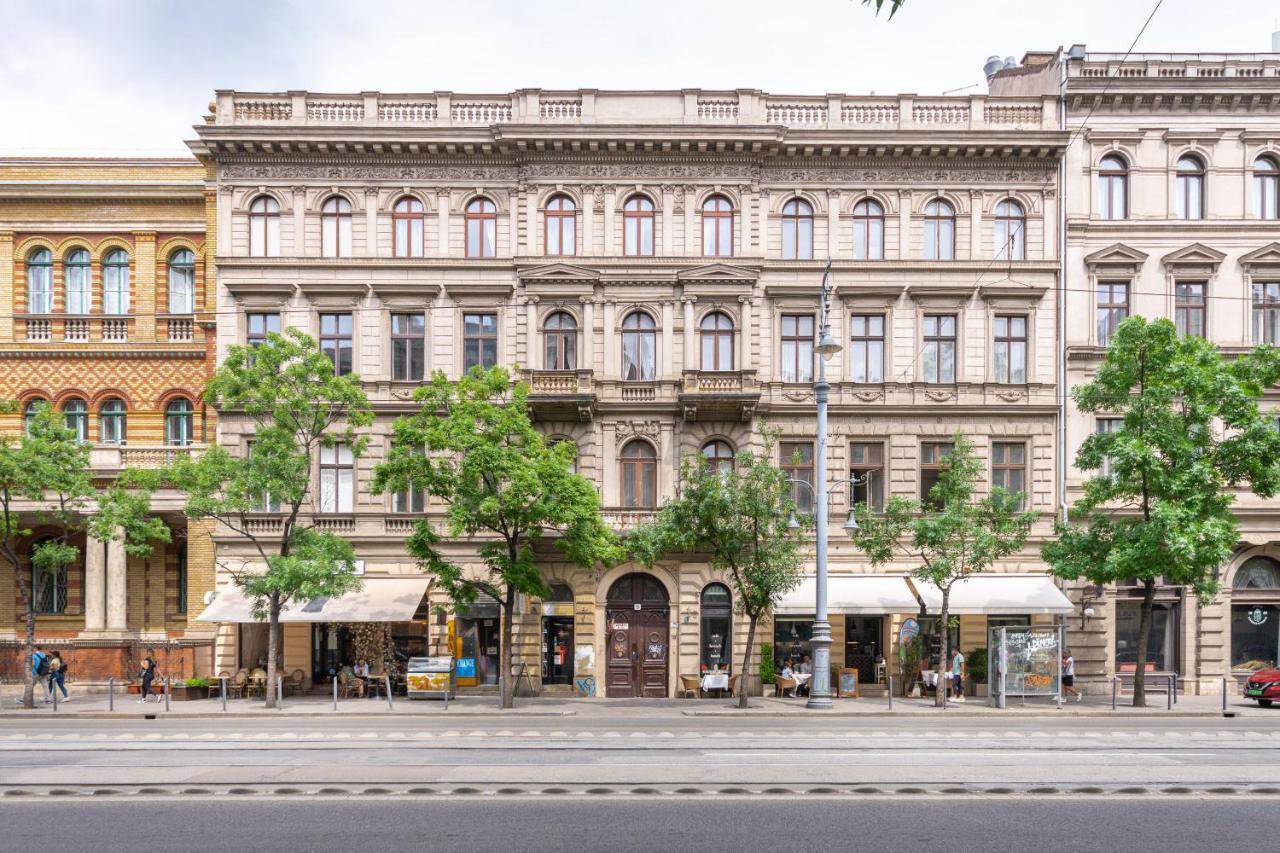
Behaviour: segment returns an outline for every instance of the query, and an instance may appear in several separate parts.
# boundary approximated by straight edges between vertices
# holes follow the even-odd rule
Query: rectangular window
[[[424,315],[420,313],[398,313],[391,315],[392,379],[396,381],[419,381],[425,378],[425,358],[426,328]]]
[[[490,313],[465,313],[463,317],[463,342],[464,346],[463,361],[464,371],[468,371],[475,367],[488,368],[497,364],[497,315]]]
[[[789,479],[802,482],[792,484],[793,498],[798,510],[807,513],[813,511],[814,490],[814,447],[812,442],[781,442],[779,446],[780,458],[780,467]]]
[[[270,513],[276,513],[280,512],[281,506],[279,500],[275,499],[269,492],[264,490],[260,495],[255,495],[249,511],[255,512]],[[250,458],[254,453],[254,442],[250,441],[247,446],[247,453]]]
[[[31,585],[33,610],[38,614],[62,614],[66,612],[68,596],[68,571],[66,566],[52,567],[37,567],[32,564]]]
[[[187,588],[188,565],[187,558],[187,547],[184,543],[177,546],[176,559],[176,600],[175,607],[177,615],[185,615],[188,609]]]
[[[1179,605],[1175,603],[1154,603],[1152,609],[1145,662],[1147,671],[1173,672],[1178,670],[1178,642]],[[1141,603],[1136,600],[1117,600],[1116,605],[1115,662],[1118,673],[1132,673],[1136,671],[1138,643],[1138,627]]]
[[[997,315],[994,319],[994,346],[993,357],[995,382],[1002,384],[1022,384],[1026,382],[1027,348],[1027,318],[1023,316],[1011,316]]]
[[[1102,346],[1108,345],[1117,328],[1129,315],[1129,284],[1125,282],[1099,282],[1097,294],[1097,330],[1098,344]]]
[[[328,447],[320,447],[320,513],[352,513],[354,506],[354,483],[355,477],[354,458],[349,445],[339,443]]]
[[[813,315],[784,314],[781,318],[781,374],[783,382],[798,383],[813,382],[814,335],[815,323]]]
[[[1179,336],[1204,338],[1206,326],[1206,282],[1176,282],[1175,287],[1175,322]]]
[[[923,321],[922,381],[929,383],[955,383],[956,327],[956,315],[924,315]]]
[[[885,480],[884,459],[884,444],[879,442],[856,442],[851,445],[850,478],[854,481],[852,497],[855,506],[867,506],[876,511],[882,510],[884,505],[884,484]]]
[[[1095,432],[1099,434],[1113,434],[1119,432],[1123,427],[1124,422],[1122,418],[1097,418],[1095,426]],[[1101,476],[1110,476],[1112,472],[1112,468],[1110,460],[1104,457],[1099,472]]]
[[[1252,285],[1252,310],[1253,344],[1280,344],[1280,283],[1256,283]]]
[[[992,486],[1004,488],[1011,495],[1020,494],[1022,497],[1018,504],[1019,511],[1027,507],[1026,480],[1026,445],[1022,443],[1009,443],[999,442],[992,445]]]
[[[935,508],[931,493],[938,481],[947,459],[953,453],[954,445],[949,442],[926,442],[921,445],[920,481],[920,499],[923,506],[927,508]]]
[[[852,382],[863,383],[883,383],[885,340],[884,339],[885,317],[881,315],[852,315],[851,322],[850,374]]]
[[[248,313],[246,317],[246,344],[251,347],[256,347],[266,342],[268,333],[280,334],[280,315],[276,313]]]
[[[350,374],[353,370],[353,319],[351,314],[320,314],[320,350],[329,357],[334,366],[336,375],[341,376]]]

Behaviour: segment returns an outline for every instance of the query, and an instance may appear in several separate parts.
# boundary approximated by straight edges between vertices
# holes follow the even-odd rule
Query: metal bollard
[[[114,711],[114,677],[110,677],[108,680],[108,711]]]
[[[220,676],[219,678],[222,710],[225,712],[227,709],[227,680],[225,676]]]
[[[389,710],[394,710],[394,707],[389,674],[384,674],[384,679]]]
[[[1111,709],[1115,712],[1117,705],[1117,696],[1118,678],[1114,675],[1112,679],[1111,704]]]
[[[1178,702],[1178,692],[1179,690],[1177,678],[1177,673],[1174,673],[1173,680],[1173,703],[1176,705]]]
[[[283,678],[278,675],[276,689],[277,697],[277,710],[281,709],[283,705]]]
[[[1222,679],[1222,710],[1224,714],[1227,712],[1228,706],[1227,689],[1228,691],[1227,679],[1224,675]]]
[[[167,676],[164,680],[164,693],[165,709],[168,713],[170,709],[170,692],[171,678]]]
[[[1171,675],[1166,677],[1167,683],[1167,710],[1172,711],[1174,686],[1173,682],[1174,676]]]
[[[887,675],[888,685],[888,706],[889,710],[893,710],[893,680],[891,675]]]
[[[57,713],[58,707],[58,698],[57,691],[54,684],[51,679],[47,683],[49,693],[52,698],[53,711]]]
[[[333,710],[337,712],[338,706],[338,683],[337,676],[335,675],[332,682],[333,692]]]

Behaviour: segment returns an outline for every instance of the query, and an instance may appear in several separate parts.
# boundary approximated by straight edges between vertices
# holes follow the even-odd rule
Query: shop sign
[[[920,627],[918,621],[913,618],[907,618],[900,627],[899,638],[900,643],[907,643],[916,637],[920,632]]]
[[[547,616],[559,616],[572,617],[574,614],[573,604],[569,603],[542,603],[542,615]]]
[[[473,657],[462,657],[457,659],[456,674],[458,678],[476,678],[476,659]]]
[[[1269,614],[1265,608],[1260,607],[1256,607],[1248,611],[1247,617],[1250,624],[1257,626],[1261,626],[1267,622]]]

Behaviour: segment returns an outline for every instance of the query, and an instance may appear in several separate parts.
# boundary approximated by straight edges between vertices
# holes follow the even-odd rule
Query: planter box
[[[183,685],[175,685],[171,687],[171,699],[175,701],[187,701],[199,699],[208,699],[210,688],[201,686],[199,687],[190,687]]]

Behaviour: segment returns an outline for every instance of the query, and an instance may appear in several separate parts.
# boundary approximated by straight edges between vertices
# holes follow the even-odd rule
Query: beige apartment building
[[[1056,92],[1064,84],[1067,127],[1076,136],[1065,157],[1065,360],[1067,389],[1087,381],[1101,362],[1109,336],[1121,319],[1133,315],[1171,318],[1183,334],[1204,336],[1229,354],[1280,341],[1280,221],[1277,217],[1277,189],[1280,184],[1280,54],[1092,54],[1079,45],[1065,54],[1028,54],[1021,67],[996,73],[990,91],[1003,95]],[[1276,662],[1280,622],[1280,502],[1243,494],[1237,504],[1241,539],[1231,563],[1222,567],[1222,594],[1203,607],[1186,588],[1159,586],[1148,660],[1153,671],[1177,673],[1189,691],[1220,692],[1223,676],[1244,677],[1250,670]],[[1082,585],[1071,593],[1083,612],[1071,626],[1080,675],[1086,680],[1134,671],[1140,587],[1121,585],[1098,590]],[[1064,458],[1072,461],[1083,439],[1093,431],[1113,428],[1114,420],[1067,411]],[[1065,478],[1067,501],[1078,498],[1086,475],[1072,467]],[[1280,392],[1271,391],[1264,404],[1280,413]]]
[[[859,670],[865,684],[884,680],[878,659],[894,659],[900,623],[935,599],[903,581],[909,563],[873,571],[841,527],[850,502],[925,491],[956,430],[971,437],[995,481],[1021,491],[1042,516],[1033,542],[996,577],[974,580],[959,607],[961,648],[985,646],[987,626],[1051,622],[1071,610],[1037,556],[1057,506],[1059,166],[1067,141],[1055,92],[1024,97],[777,96],[755,91],[520,91],[503,95],[258,93],[220,91],[191,146],[205,164],[216,232],[217,352],[291,325],[317,337],[339,371],[358,373],[378,412],[369,453],[355,462],[340,448],[317,460],[316,520],[353,540],[362,563],[369,613],[343,619],[392,619],[396,646],[405,655],[452,652],[464,686],[496,683],[499,612],[494,602],[442,617],[430,611],[445,598],[405,553],[403,541],[418,516],[438,510],[420,495],[376,496],[367,488],[397,416],[412,409],[412,389],[434,370],[455,378],[474,365],[504,364],[531,383],[533,416],[545,433],[577,444],[578,470],[597,484],[608,522],[624,533],[675,493],[680,458],[698,453],[727,466],[742,449],[759,447],[765,427],[780,430],[779,461],[805,483],[813,479],[815,342],[822,271],[829,258],[835,295],[829,322],[844,349],[826,364],[832,386],[828,464],[834,494],[831,517],[833,662]],[[575,568],[548,553],[544,567],[551,600],[520,602],[517,655],[544,689],[614,696],[676,696],[684,677],[718,665],[739,673],[746,629],[727,583],[695,556],[656,567]],[[325,622],[324,604],[285,615],[285,669],[321,681],[349,654],[347,623]],[[264,629],[234,605],[231,579],[221,576],[210,612],[220,615],[217,669],[253,667],[264,652]],[[814,615],[811,580],[785,600],[766,636],[779,656],[804,654]],[[219,421],[219,441],[243,453],[252,435],[230,414]],[[252,559],[243,543],[224,530],[216,537],[220,562]],[[458,562],[475,564],[475,543],[457,540],[447,546]],[[267,530],[281,520],[266,511],[252,521]],[[1143,156],[1155,157],[1158,131]]]

